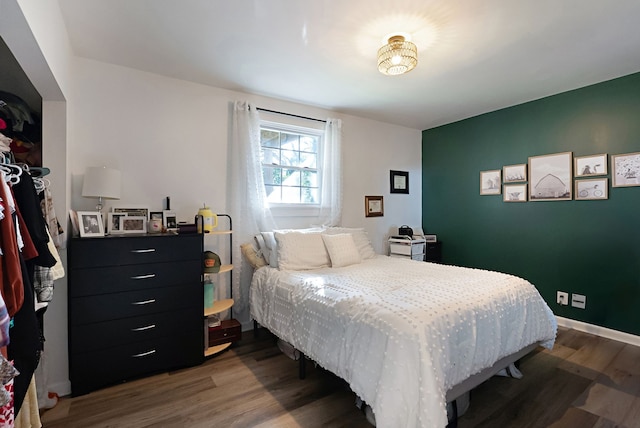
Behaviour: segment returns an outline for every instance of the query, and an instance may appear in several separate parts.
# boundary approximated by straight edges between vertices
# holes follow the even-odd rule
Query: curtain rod
[[[303,116],[287,113],[271,110],[258,107],[257,106],[257,110],[276,114],[289,116],[307,120],[316,121],[324,123],[326,123],[326,120],[319,119]]]

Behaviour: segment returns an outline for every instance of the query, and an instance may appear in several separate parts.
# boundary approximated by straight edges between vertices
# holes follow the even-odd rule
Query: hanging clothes
[[[15,205],[12,204],[13,198],[4,178],[4,174],[1,174],[0,185],[0,204],[3,208],[5,218],[0,221],[0,244],[3,253],[0,259],[0,265],[2,284],[0,291],[5,302],[8,313],[10,317],[14,316],[23,304],[24,298],[24,287],[21,267],[20,266],[20,257],[15,226],[12,212],[15,212]]]

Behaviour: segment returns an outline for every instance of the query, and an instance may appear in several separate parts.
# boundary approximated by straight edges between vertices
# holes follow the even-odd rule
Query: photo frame
[[[121,233],[120,224],[120,218],[128,216],[128,213],[119,213],[109,212],[107,220],[107,234],[116,234]]]
[[[156,219],[163,220],[163,211],[157,211],[155,212],[150,212],[149,215],[149,220]]]
[[[403,171],[390,170],[390,192],[392,193],[409,194],[409,172]]]
[[[607,154],[599,154],[597,155],[584,156],[578,157],[574,157],[574,178],[604,175],[607,175]]]
[[[503,187],[503,202],[527,202],[527,185],[524,183],[520,184],[505,184]]]
[[[499,195],[501,192],[502,183],[501,182],[501,170],[489,170],[485,171],[480,171],[480,195]]]
[[[104,225],[102,215],[99,211],[77,211],[79,231],[81,237],[104,237]]]
[[[128,207],[113,207],[111,212],[118,213],[125,213],[129,216],[133,216],[135,217],[140,216],[145,217],[148,221],[150,211],[148,207]]]
[[[170,231],[173,230],[177,230],[177,218],[176,213],[171,211],[166,210],[162,212],[163,216],[163,226],[166,230]]]
[[[127,215],[119,217],[119,233],[126,234],[139,234],[147,232],[147,218],[143,216],[136,216]]]
[[[575,200],[604,200],[608,199],[608,178],[604,177],[603,178],[579,180],[575,180]]]
[[[640,152],[632,153],[614,155],[611,156],[612,175],[612,187],[619,187],[640,186]]]
[[[383,196],[365,196],[365,217],[380,217],[384,215],[384,209]]]
[[[513,165],[503,166],[503,183],[527,182],[527,164],[517,164]]]
[[[76,211],[70,209],[69,212],[69,219],[71,224],[72,236],[75,237],[79,236],[80,233],[78,216]]]
[[[529,201],[549,201],[572,200],[572,152],[563,152],[554,154],[529,157]]]

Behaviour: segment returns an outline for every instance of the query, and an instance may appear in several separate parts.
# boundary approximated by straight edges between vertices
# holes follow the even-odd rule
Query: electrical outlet
[[[575,294],[576,293],[572,294],[572,298],[571,305],[574,307],[578,308],[585,309],[586,305],[586,297],[585,295]]]
[[[569,297],[567,292],[557,291],[557,304],[562,305],[568,305],[569,303],[568,299]]]

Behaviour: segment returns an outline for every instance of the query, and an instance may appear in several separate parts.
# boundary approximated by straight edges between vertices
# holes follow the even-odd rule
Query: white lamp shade
[[[90,167],[86,169],[83,183],[82,194],[83,197],[95,197],[109,199],[120,199],[121,193],[121,173],[119,170],[103,167]]]

